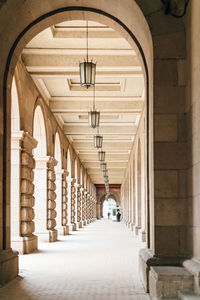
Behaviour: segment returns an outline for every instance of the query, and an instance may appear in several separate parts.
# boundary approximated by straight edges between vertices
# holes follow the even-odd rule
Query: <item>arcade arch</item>
[[[151,234],[149,234],[148,246],[152,248],[152,253],[164,259],[166,256],[167,243],[162,243],[164,248],[160,248],[160,243],[156,237],[159,236],[160,224],[154,224],[154,184],[152,175],[155,170],[155,176],[159,177],[159,173],[162,168],[166,171],[167,167],[162,167],[162,161],[160,169],[159,152],[154,158],[155,169],[153,165],[153,136],[153,117],[152,119],[153,109],[152,99],[153,93],[152,82],[155,77],[156,93],[160,85],[166,85],[165,79],[159,77],[159,70],[163,69],[163,64],[166,65],[169,58],[176,58],[177,52],[167,55],[164,50],[159,57],[156,46],[155,47],[155,76],[153,76],[153,49],[151,35],[147,22],[138,5],[139,1],[130,1],[126,0],[123,4],[119,1],[115,1],[115,5],[108,5],[102,8],[100,2],[94,2],[90,8],[87,7],[87,1],[83,1],[83,7],[79,8],[65,8],[66,3],[61,1],[63,3],[60,8],[57,3],[52,3],[47,6],[41,4],[41,7],[31,5],[29,6],[27,1],[19,6],[21,10],[17,18],[12,18],[12,13],[9,15],[9,19],[14,21],[9,22],[4,34],[10,37],[6,42],[1,44],[1,49],[3,54],[2,61],[4,80],[3,89],[1,90],[4,109],[6,116],[4,123],[2,118],[0,118],[0,125],[3,130],[3,145],[3,154],[2,163],[0,163],[0,168],[3,178],[8,179],[3,181],[3,226],[2,249],[10,249],[9,228],[7,225],[10,213],[6,213],[8,208],[9,197],[7,197],[7,191],[9,187],[9,168],[10,164],[9,157],[9,150],[7,154],[7,145],[10,139],[9,133],[10,123],[9,114],[10,116],[9,105],[11,99],[10,88],[16,62],[25,44],[37,33],[48,26],[55,24],[67,19],[73,19],[78,14],[79,18],[86,19],[93,19],[93,12],[98,13],[96,19],[117,29],[132,43],[132,39],[136,42],[143,58],[144,68],[148,66],[150,78],[146,72],[147,100],[150,95],[150,101],[148,102],[147,123],[147,132],[151,134],[147,137],[148,147],[147,156],[149,156],[147,172],[148,174],[148,185],[149,187],[148,204],[151,199],[150,207],[151,213],[150,224],[151,222]],[[153,35],[165,37],[167,26],[169,24],[170,34],[176,29],[176,26],[171,26],[166,17],[161,28],[156,26],[154,22],[156,17],[150,12],[151,16],[148,20]],[[170,256],[178,257],[182,250],[177,247],[171,249]],[[23,7],[26,11],[27,7],[32,10],[32,13],[28,14],[26,18],[20,18],[23,14]],[[175,85],[171,77],[167,87],[173,95],[171,88]],[[177,21],[179,32],[183,31],[184,26],[181,22]],[[161,106],[157,107],[157,112],[166,114],[165,110]],[[141,3],[141,8],[146,16],[148,13],[142,5]],[[70,3],[77,7],[77,1],[71,1]],[[155,194],[155,200],[159,201],[159,194]],[[155,37],[155,45],[158,44],[159,38]],[[165,97],[163,92],[161,96],[162,102]],[[167,230],[166,224],[161,224]],[[37,151],[33,153],[37,157]],[[36,20],[34,16],[40,17]],[[157,139],[155,144],[161,140]],[[111,0],[109,4],[114,4]],[[136,40],[135,36],[138,38],[139,42]],[[170,167],[168,171],[171,174]],[[164,135],[163,131],[160,136]],[[7,52],[9,54],[7,60]],[[13,12],[14,17],[16,12]],[[162,59],[166,60],[163,63]]]
[[[47,230],[47,164],[49,157],[47,156],[46,135],[46,131],[44,118],[43,113],[41,108],[38,104],[35,110],[33,120],[33,137],[37,142],[37,146],[34,150],[35,167],[34,172],[34,185],[35,187],[34,192],[35,204],[34,208],[35,214],[34,223],[35,221],[35,232],[38,236],[40,241],[49,241]]]
[[[54,156],[57,162],[57,164],[55,167],[55,172],[56,178],[55,182],[56,188],[55,193],[56,191],[56,214],[57,212],[56,221],[56,225],[57,223],[56,229],[57,229],[59,234],[63,234],[62,221],[62,163],[61,146],[59,134],[60,133],[56,132],[55,139],[55,152]]]

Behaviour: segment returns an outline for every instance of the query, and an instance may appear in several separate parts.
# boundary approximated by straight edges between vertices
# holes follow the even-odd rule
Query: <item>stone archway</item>
[[[159,132],[154,141],[155,150],[154,163],[152,158],[153,156],[153,100],[153,50],[151,36],[148,24],[151,28],[154,44],[155,111],[157,124],[161,123],[165,113],[165,122],[168,117],[167,113],[182,113],[181,100],[176,107],[169,105],[169,101],[172,105],[174,98],[179,99],[184,95],[184,89],[178,84],[178,65],[177,60],[179,48],[173,47],[166,50],[166,44],[172,41],[179,39],[184,40],[185,34],[183,21],[170,18],[162,15],[160,0],[155,3],[152,8],[149,4],[149,1],[110,1],[108,3],[96,2],[82,1],[82,7],[78,8],[79,1],[70,1],[69,5],[74,5],[73,8],[76,12],[76,17],[92,19],[92,15],[95,11],[100,22],[108,24],[113,27],[129,40],[130,44],[134,42],[139,41],[138,47],[146,58],[150,79],[147,91],[147,98],[150,97],[148,104],[148,113],[147,132],[149,133],[147,154],[149,157],[147,175],[149,181],[148,184],[148,203],[150,210],[150,219],[148,223],[151,229],[148,232],[149,237],[148,244],[152,251],[152,255],[160,257],[165,261],[168,249],[172,260],[167,260],[168,264],[175,259],[180,263],[180,257],[185,257],[187,252],[186,248],[182,249],[177,243],[177,240],[184,240],[177,225],[176,230],[178,237],[174,235],[173,240],[169,246],[167,242],[163,237],[162,232],[170,233],[172,230],[173,219],[169,225],[161,222],[155,225],[155,207],[154,203],[159,204],[160,192],[159,186],[164,182],[168,182],[167,188],[170,187],[171,178],[175,177],[173,172],[174,162],[166,166],[160,155],[166,146],[161,143],[164,139],[164,130]],[[49,1],[41,2],[41,6],[35,5],[30,1],[23,2],[8,0],[2,7],[2,14],[5,13],[4,9],[10,12],[2,19],[7,25],[1,45],[2,61],[0,73],[0,78],[4,78],[4,82],[0,86],[0,99],[4,99],[0,104],[0,127],[4,133],[0,138],[1,151],[3,155],[0,165],[0,171],[3,184],[3,191],[0,196],[3,204],[2,208],[3,216],[3,224],[1,245],[3,250],[10,249],[9,228],[9,213],[6,213],[10,204],[9,199],[9,168],[10,164],[9,159],[10,155],[9,151],[10,135],[10,88],[16,62],[25,44],[35,35],[40,31],[48,26],[59,21],[73,18],[72,8],[69,14],[69,6],[66,10],[66,1],[52,2]],[[170,157],[178,157],[179,153],[183,153],[183,146],[180,140],[175,144],[173,139],[169,140],[172,144],[168,145],[169,150],[167,154]],[[179,166],[184,167],[185,161],[185,155],[179,161]],[[17,271],[11,273],[12,274],[7,280],[15,276]],[[11,254],[11,259],[17,260],[16,255]],[[161,26],[158,26],[158,20],[161,20]],[[169,249],[170,245],[174,243],[174,247]],[[156,184],[154,189],[154,178]],[[164,68],[167,72],[162,72]],[[174,195],[177,199],[179,195]],[[161,241],[156,237],[161,237]],[[141,5],[141,11],[138,5]],[[156,214],[162,213],[157,211]],[[185,53],[181,56],[185,57]],[[4,112],[4,119],[2,115]]]
[[[35,231],[41,241],[48,241],[47,224],[47,165],[48,159],[47,155],[46,138],[46,134],[45,123],[43,113],[41,108],[38,104],[34,112],[33,125],[33,135],[34,139],[38,142],[37,146],[34,150],[35,167],[34,174],[34,181],[35,191],[34,189],[35,204],[34,208],[35,214],[34,223],[35,221]]]
[[[56,186],[56,210],[57,214],[56,218],[56,222],[58,233],[63,234],[62,221],[62,166],[61,147],[60,138],[58,132],[56,132],[55,139],[55,143],[54,158],[56,159],[57,163],[57,164],[55,167],[55,172],[56,178],[55,182]]]

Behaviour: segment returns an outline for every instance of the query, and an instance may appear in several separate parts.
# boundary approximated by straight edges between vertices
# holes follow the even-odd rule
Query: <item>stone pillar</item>
[[[96,215],[97,219],[101,219],[101,205],[100,201],[97,201],[96,204]]]
[[[36,147],[37,143],[33,137],[27,133],[25,133],[22,141],[21,164],[21,235],[23,238],[23,248],[22,253],[30,253],[37,249],[37,237],[33,233],[35,229],[35,225],[33,220],[34,218],[34,210],[33,208],[35,204],[35,200],[33,196],[34,192],[34,183],[33,185],[34,174],[33,170],[35,166],[35,161],[32,154],[32,150]]]
[[[68,235],[69,233],[69,226],[67,225],[68,223],[68,210],[67,212],[68,204],[68,195],[67,197],[68,192],[67,177],[69,173],[68,174],[67,170],[63,170],[62,177],[62,221],[63,235]]]
[[[76,213],[76,187],[75,188],[76,179],[72,178],[71,181],[71,227],[72,231],[76,231],[76,221],[75,217]]]
[[[76,186],[76,192],[77,208],[77,226],[78,228],[82,228],[81,213],[81,199],[82,201],[81,195],[82,197],[81,192],[81,186],[82,185],[78,184]]]
[[[79,228],[82,228],[83,226],[83,212],[84,198],[84,190],[82,186],[80,184],[80,224]]]
[[[56,166],[57,162],[53,157],[50,157],[47,163],[47,204],[48,202],[47,211],[47,228],[49,232],[49,242],[55,242],[57,239],[57,230],[55,229],[56,225],[56,219],[55,221],[56,215],[56,209],[55,211],[56,204],[56,200],[55,202],[56,197],[55,188],[56,190],[55,179],[55,174],[54,167]]]
[[[103,218],[103,205],[104,204],[100,203],[100,217]]]
[[[91,223],[90,222],[90,195],[91,194],[87,193],[87,197],[86,200],[87,198],[86,203],[86,216],[87,224]]]
[[[33,207],[35,203],[33,195],[34,191],[34,186],[33,181],[34,175],[33,170],[35,166],[35,162],[32,154],[32,150],[37,146],[37,142],[32,136],[27,133],[20,131],[12,134],[12,171],[15,174],[11,174],[12,181],[11,206],[11,244],[13,248],[19,251],[19,253],[24,254],[32,253],[33,251],[37,249],[37,237],[33,233],[35,228],[33,218],[34,220],[34,211]],[[13,163],[17,163],[16,164],[18,175],[13,168]],[[17,183],[13,181],[13,175],[16,176]]]
[[[59,235],[63,235],[62,217],[62,184],[63,184],[62,180],[62,176],[64,171],[63,169],[59,169],[55,168],[56,182],[55,180],[56,187],[56,191],[55,189],[56,195],[56,230],[57,230]]]
[[[86,220],[86,215],[87,201],[87,192],[84,188],[83,190],[83,194],[82,192],[83,199],[82,197],[83,201],[82,199],[82,216],[83,224],[85,227],[87,223]]]

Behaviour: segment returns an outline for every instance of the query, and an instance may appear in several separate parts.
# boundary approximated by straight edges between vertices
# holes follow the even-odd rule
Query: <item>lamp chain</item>
[[[87,63],[88,61],[88,19],[86,22],[86,42],[87,56]]]
[[[93,112],[95,109],[95,84],[93,87]]]

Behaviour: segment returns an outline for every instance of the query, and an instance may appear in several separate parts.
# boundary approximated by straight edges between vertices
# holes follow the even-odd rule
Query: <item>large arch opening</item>
[[[68,202],[67,206],[68,220],[68,225],[71,230],[71,186],[72,174],[72,170],[71,163],[72,165],[71,158],[70,150],[68,148],[67,155],[67,168],[68,174],[67,178],[68,186]]]
[[[103,205],[103,217],[109,219],[114,220],[115,222],[116,218],[116,214],[117,206],[116,201],[112,198],[108,197],[110,198],[104,200]]]
[[[21,191],[20,182],[21,151],[21,140],[23,136],[23,132],[20,131],[20,120],[19,105],[18,96],[15,77],[13,77],[11,92],[11,184],[10,188],[11,194],[11,247],[19,251],[20,253],[23,252],[22,247],[19,247],[19,241],[21,233],[20,206],[20,195]]]
[[[140,59],[143,58],[142,63],[142,68],[147,70],[147,67],[144,55],[142,49],[137,40],[131,31],[123,22],[114,18],[110,15],[97,9],[85,8],[81,8],[75,9],[76,12],[73,12],[74,8],[68,10],[70,11],[69,15],[67,9],[63,11],[59,11],[59,19],[56,15],[56,13],[49,16],[45,16],[48,18],[48,25],[56,24],[59,22],[66,21],[68,18],[73,20],[74,16],[77,20],[77,11],[79,16],[78,20],[83,20],[88,19],[92,21],[97,20],[103,24],[109,24],[108,26],[112,27],[119,31],[128,41],[135,49],[135,42],[141,51],[140,52],[136,49]],[[35,159],[36,159],[35,182],[37,181],[37,157],[44,155],[40,151],[39,152],[41,141],[37,139],[39,139],[39,135],[33,134],[34,138],[38,141],[38,146],[34,153]],[[70,221],[71,211],[71,203],[70,198],[71,192],[69,189],[68,198],[69,196],[68,205],[68,218]],[[67,167],[70,174],[71,172],[71,163],[69,167],[69,158],[70,154],[68,152]],[[41,27],[46,28],[47,24],[45,24],[41,18],[40,23],[40,30],[41,32]],[[36,231],[40,230],[39,225],[37,221],[37,215],[35,221],[36,227]],[[146,87],[148,86],[148,75],[149,74],[145,73]],[[32,36],[33,38],[33,34],[31,31],[31,26],[30,29],[28,41]],[[36,127],[36,123],[34,120],[34,128],[33,132],[37,131]],[[35,207],[35,213],[37,210],[37,204]],[[146,91],[147,99],[148,97],[148,91]],[[35,193],[35,199],[37,192],[37,187]],[[84,11],[84,15],[82,15],[82,11]],[[71,173],[69,177],[71,180]],[[38,26],[36,21],[36,27]],[[39,30],[35,28],[36,31]],[[52,18],[50,21],[50,17]],[[41,147],[44,149],[45,147]],[[45,155],[46,156],[47,151]],[[70,160],[71,162],[71,157]],[[57,18],[57,22],[56,21]]]
[[[55,172],[56,178],[55,182],[56,186],[56,214],[57,212],[56,219],[56,229],[57,229],[59,234],[63,234],[62,221],[62,164],[61,147],[60,138],[58,132],[57,132],[55,136],[55,156],[54,154],[56,161],[57,159],[57,164],[55,167]]]
[[[47,166],[48,158],[47,153],[46,136],[46,132],[45,123],[42,110],[40,106],[38,105],[35,110],[34,114],[33,123],[33,135],[34,139],[38,142],[37,146],[34,150],[35,167],[34,172],[34,182],[35,190],[34,188],[35,207],[34,205],[35,217],[34,221],[35,223],[35,232],[38,236],[40,242],[49,241],[49,237],[47,231]]]

